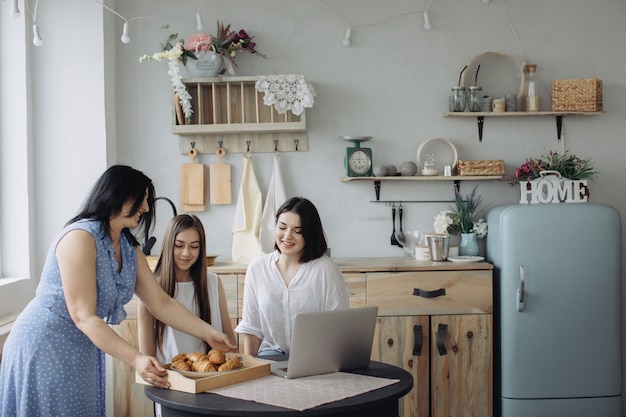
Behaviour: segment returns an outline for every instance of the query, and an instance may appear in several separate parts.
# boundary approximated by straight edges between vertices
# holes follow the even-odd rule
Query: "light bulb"
[[[429,20],[429,16],[427,11],[424,11],[424,30],[429,31],[432,29],[432,25]]]
[[[346,47],[350,47],[351,45],[351,28],[347,28],[345,36],[342,42],[342,46]]]
[[[198,31],[203,31],[204,29],[204,27],[201,16],[199,12],[196,12],[197,28]]]
[[[33,36],[34,36],[33,40],[33,44],[36,46],[41,46],[43,45],[43,41],[40,36],[37,24],[33,24]]]
[[[121,42],[126,44],[130,42],[129,32],[128,21],[126,21],[123,26],[123,33],[121,37]]]
[[[490,0],[482,0],[480,1],[484,4],[486,4],[490,3]]]
[[[10,11],[10,16],[14,18],[16,18],[20,16],[20,12],[18,6],[18,0],[13,0],[12,3],[12,7]]]

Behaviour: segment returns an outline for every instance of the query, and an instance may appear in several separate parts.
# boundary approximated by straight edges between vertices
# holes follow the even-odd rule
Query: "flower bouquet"
[[[535,158],[526,158],[525,162],[515,170],[514,175],[506,176],[501,179],[513,186],[521,182],[533,180],[541,177],[541,171],[555,171],[561,174],[562,177],[572,180],[591,179],[597,175],[590,158],[583,159],[571,154],[567,150],[563,153],[559,153],[551,150]]]
[[[475,241],[475,238],[482,238],[486,237],[488,230],[486,221],[482,218],[476,219],[477,211],[482,201],[482,197],[476,194],[477,186],[475,186],[471,193],[463,198],[458,190],[455,189],[455,194],[454,209],[442,211],[435,216],[434,221],[434,229],[437,234],[447,235],[451,233],[461,233],[462,238],[459,250],[462,255],[478,255],[478,246]],[[469,238],[474,239],[471,245],[465,240]]]
[[[139,58],[140,63],[150,60],[160,61],[164,59],[170,60],[168,73],[171,78],[171,85],[181,105],[185,118],[186,123],[190,122],[193,111],[191,107],[191,97],[182,81],[179,65],[181,63],[189,68],[192,60],[199,67],[210,68],[215,71],[210,76],[217,75],[221,72],[226,71],[231,75],[235,75],[234,70],[237,66],[235,59],[237,52],[247,52],[267,58],[256,50],[256,43],[252,41],[253,37],[249,36],[244,29],[237,32],[230,29],[231,24],[225,25],[218,19],[217,24],[217,34],[213,35],[202,32],[191,34],[187,40],[178,39],[178,33],[170,33],[165,42],[161,44],[161,51],[150,55],[145,54]],[[164,25],[162,29],[169,30],[169,25]],[[203,76],[195,72],[192,76]],[[222,68],[222,60],[224,63],[225,69]]]
[[[454,210],[443,210],[434,217],[434,229],[437,234],[447,235],[451,233],[476,233],[478,238],[484,238],[487,234],[487,224],[482,217],[475,221],[476,212],[482,201],[482,197],[476,195],[477,185],[470,194],[463,198],[458,191],[455,191],[455,205]]]

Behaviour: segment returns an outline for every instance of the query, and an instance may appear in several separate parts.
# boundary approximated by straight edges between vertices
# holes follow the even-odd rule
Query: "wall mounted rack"
[[[563,116],[594,116],[606,113],[602,111],[594,112],[563,112],[541,111],[539,112],[450,112],[444,113],[444,117],[457,117],[461,118],[466,117],[476,117],[477,121],[478,129],[479,142],[482,142],[484,121],[484,117],[524,117],[547,116],[554,116],[556,120],[557,134],[557,140],[561,141],[562,136]]]
[[[344,177],[340,178],[340,182],[363,181],[369,181],[374,183],[376,202],[381,201],[380,196],[381,182],[386,181],[452,181],[455,192],[460,192],[460,184],[462,180],[469,181],[496,180],[502,179],[502,176],[389,176],[387,177]],[[424,201],[410,201],[413,202],[449,202],[447,201],[433,201],[426,200]],[[386,202],[384,199],[382,202]]]

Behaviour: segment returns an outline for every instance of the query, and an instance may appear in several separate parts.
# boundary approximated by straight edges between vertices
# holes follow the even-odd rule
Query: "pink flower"
[[[197,51],[207,51],[211,49],[214,41],[215,41],[215,37],[206,33],[200,32],[201,33],[190,34],[186,42],[184,48],[189,51],[195,53],[197,47]]]

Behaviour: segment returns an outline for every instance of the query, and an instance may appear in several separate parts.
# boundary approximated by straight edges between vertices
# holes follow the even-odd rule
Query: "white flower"
[[[178,97],[187,123],[189,123],[191,119],[191,115],[193,112],[190,100],[192,98],[185,86],[182,82],[178,62],[176,59],[170,59],[169,64],[169,68],[168,73],[171,77],[171,84],[173,89],[175,93]]]
[[[442,211],[434,217],[434,223],[433,225],[435,233],[444,235],[448,235],[448,228],[453,224],[453,220],[449,215],[450,211]]]
[[[487,235],[488,229],[487,224],[484,219],[479,219],[478,221],[473,223],[473,230],[476,234],[478,238],[483,238]]]

